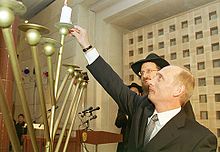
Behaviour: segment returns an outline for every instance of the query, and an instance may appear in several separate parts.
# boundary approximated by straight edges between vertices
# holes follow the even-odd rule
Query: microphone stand
[[[89,121],[90,120],[86,121],[86,126],[85,130],[88,131],[89,129]]]

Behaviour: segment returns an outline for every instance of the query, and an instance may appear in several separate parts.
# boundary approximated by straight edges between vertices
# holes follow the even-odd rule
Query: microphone
[[[88,123],[90,122],[88,121],[90,121],[97,118],[97,115],[93,115],[92,117],[88,119],[84,122],[83,121],[82,125]]]
[[[90,117],[90,120],[96,119],[97,117],[97,115],[93,115],[91,119]]]
[[[88,108],[79,113],[79,114],[83,114],[87,112],[88,111],[92,110],[94,108],[92,106]]]
[[[96,107],[96,108],[89,110],[88,113],[91,113],[92,112],[100,109],[100,107]]]

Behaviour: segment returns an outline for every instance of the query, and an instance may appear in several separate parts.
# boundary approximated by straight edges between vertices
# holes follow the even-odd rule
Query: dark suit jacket
[[[123,136],[123,142],[118,143],[117,150],[117,152],[125,152],[127,151],[128,141],[129,138],[128,138],[130,131],[130,127],[131,121],[124,112],[122,112],[119,108],[115,122],[115,125],[119,128],[121,128],[121,133]]]
[[[194,120],[188,118],[183,110],[171,119],[156,135],[145,147],[143,144],[144,138],[146,125],[148,120],[148,117],[152,115],[154,111],[154,105],[150,102],[146,96],[139,96],[128,88],[123,82],[120,78],[104,60],[99,56],[92,64],[87,66],[89,70],[95,78],[103,87],[108,93],[116,102],[121,110],[127,114],[131,119],[132,117],[131,128],[128,144],[128,152],[136,152],[140,151],[149,152],[205,152],[216,151],[217,144],[217,140],[213,133],[212,133],[206,128],[201,125]]]
[[[27,134],[27,127],[25,127],[25,122],[21,122],[23,123],[17,123],[15,126],[17,135],[20,142],[20,145],[23,145],[23,137],[22,136],[26,134]]]

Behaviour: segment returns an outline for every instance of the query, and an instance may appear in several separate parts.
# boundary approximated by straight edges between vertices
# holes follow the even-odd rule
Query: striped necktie
[[[157,120],[158,122],[158,117],[156,113],[155,115],[153,115],[149,123],[146,128],[145,134],[145,138],[144,142],[145,146],[149,141],[152,133],[154,129],[156,124],[155,124]]]

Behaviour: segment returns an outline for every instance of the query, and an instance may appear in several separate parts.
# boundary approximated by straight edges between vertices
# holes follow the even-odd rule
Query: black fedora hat
[[[145,59],[143,59],[138,61],[131,65],[132,70],[140,77],[139,73],[141,69],[142,64],[146,62],[151,62],[155,63],[158,67],[162,68],[166,66],[170,65],[167,61],[156,54],[154,53],[149,54]]]

